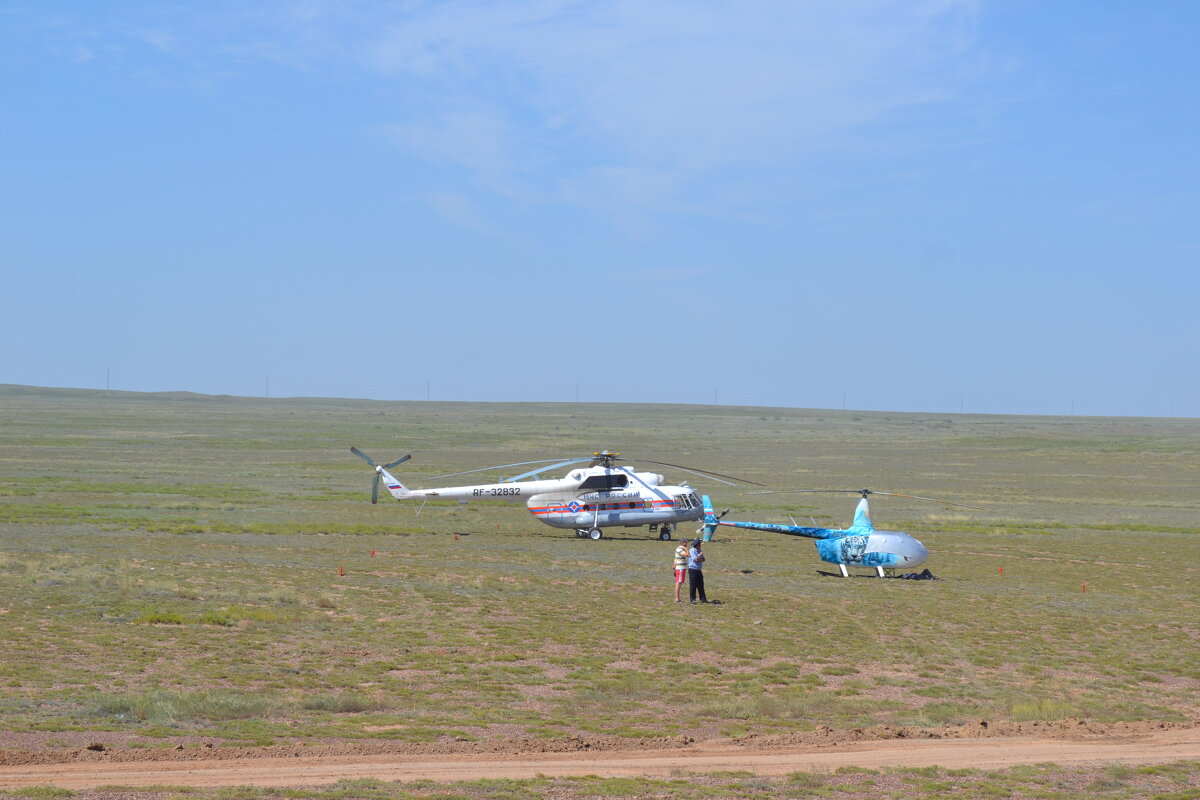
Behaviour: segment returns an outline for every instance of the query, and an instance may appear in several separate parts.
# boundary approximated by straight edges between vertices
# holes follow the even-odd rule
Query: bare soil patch
[[[586,775],[640,777],[745,770],[768,776],[801,771],[828,771],[847,766],[875,769],[892,766],[963,768],[985,768],[1049,762],[1061,764],[1145,764],[1200,759],[1200,726],[1153,722],[1100,725],[1079,719],[1056,722],[1006,723],[923,729],[886,726],[840,731],[828,729],[782,735],[696,741],[688,738],[650,742],[603,738],[544,741],[443,742],[423,745],[375,742],[332,742],[311,746],[292,745],[258,748],[217,747],[209,743],[182,743],[169,750],[134,749],[97,742],[64,752],[47,748],[0,750],[0,789],[40,786],[86,789],[104,785],[261,786],[321,785],[345,779],[462,781],[483,778],[565,777]]]

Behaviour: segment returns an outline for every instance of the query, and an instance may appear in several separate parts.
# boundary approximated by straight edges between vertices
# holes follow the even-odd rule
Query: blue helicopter
[[[928,549],[919,541],[907,533],[897,531],[875,530],[867,498],[871,494],[909,498],[980,510],[978,507],[928,498],[889,492],[879,492],[868,489],[852,490],[795,490],[799,492],[843,492],[861,494],[852,523],[847,529],[833,529],[793,525],[723,520],[724,513],[716,515],[708,505],[705,509],[704,528],[710,535],[718,526],[724,526],[780,533],[814,539],[818,554],[823,561],[838,565],[842,576],[849,577],[847,566],[874,568],[879,577],[885,577],[885,570],[903,570],[907,572],[923,565],[928,559]]]

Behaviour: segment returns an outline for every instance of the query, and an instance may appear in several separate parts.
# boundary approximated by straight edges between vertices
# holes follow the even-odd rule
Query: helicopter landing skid
[[[873,567],[874,574],[850,574],[845,565],[839,564],[840,572],[817,570],[817,574],[829,577],[876,578],[899,579],[903,578],[925,580],[935,579],[933,575],[928,569],[920,573],[898,575],[896,570],[891,568]]]

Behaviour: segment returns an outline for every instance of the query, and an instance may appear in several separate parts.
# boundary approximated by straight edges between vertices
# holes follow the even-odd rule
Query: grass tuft
[[[193,692],[179,692],[164,690],[154,690],[142,693],[119,695],[115,694],[101,695],[92,698],[90,706],[95,715],[124,722],[143,722],[157,724],[166,724],[186,722],[242,720],[268,716],[280,703],[261,694],[236,691],[216,690]]]

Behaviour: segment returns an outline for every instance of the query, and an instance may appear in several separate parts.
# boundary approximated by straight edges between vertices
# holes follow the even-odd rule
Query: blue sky
[[[1116,3],[955,0],[718,3],[687,0],[476,2],[8,2],[0,2],[0,212],[4,289],[0,295],[1,383],[243,395],[343,397],[518,401],[672,402],[913,411],[1200,416],[1200,200],[1199,5],[1189,2]]]

